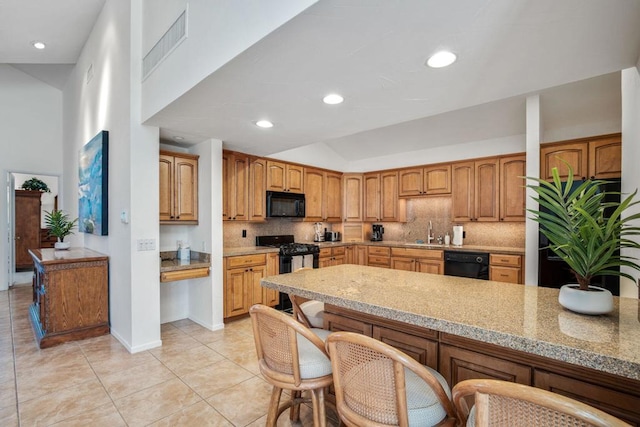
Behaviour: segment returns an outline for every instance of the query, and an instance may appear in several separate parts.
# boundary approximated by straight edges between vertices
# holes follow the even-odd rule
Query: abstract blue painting
[[[108,235],[108,131],[101,131],[82,148],[79,153],[79,231],[81,232],[99,235]]]

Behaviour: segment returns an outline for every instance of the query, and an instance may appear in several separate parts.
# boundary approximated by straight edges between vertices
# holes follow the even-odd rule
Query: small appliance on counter
[[[372,234],[371,241],[382,241],[383,239],[384,229],[382,225],[380,224],[373,224],[372,227]]]
[[[339,232],[329,231],[325,231],[324,240],[330,242],[337,242],[341,241],[341,233]]]
[[[314,242],[321,242],[325,241],[325,235],[322,230],[322,223],[318,222],[317,222],[315,223],[314,224]]]
[[[457,225],[453,226],[453,236],[452,241],[451,243],[455,246],[462,246],[463,244],[464,233],[462,225]]]

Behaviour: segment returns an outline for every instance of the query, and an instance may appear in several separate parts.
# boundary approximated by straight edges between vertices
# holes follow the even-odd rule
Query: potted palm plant
[[[605,275],[615,275],[625,277],[635,281],[633,277],[618,268],[623,266],[640,271],[640,265],[636,262],[637,258],[620,254],[620,249],[627,248],[640,249],[640,243],[629,238],[640,234],[640,227],[634,226],[633,221],[640,219],[640,212],[623,218],[622,213],[640,202],[633,200],[638,190],[618,202],[606,202],[606,196],[614,193],[601,191],[601,185],[607,182],[603,180],[586,180],[573,188],[573,169],[568,165],[568,177],[566,183],[561,182],[557,168],[552,168],[553,182],[548,182],[538,178],[527,177],[528,180],[534,181],[538,184],[526,186],[536,191],[535,201],[539,203],[540,210],[527,210],[534,215],[532,219],[540,224],[540,230],[549,240],[549,248],[568,264],[578,283],[565,285],[561,288],[559,298],[560,304],[572,311],[587,314],[604,314],[613,310],[613,300],[611,292],[603,288],[590,285],[594,277]],[[605,217],[605,209],[612,212],[609,217]]]
[[[71,220],[68,214],[65,213],[61,210],[54,210],[50,212],[45,210],[45,224],[49,231],[49,235],[57,237],[58,241],[55,244],[55,249],[67,249],[71,246],[69,242],[64,242],[64,237],[73,234],[72,228],[76,225],[78,218]]]

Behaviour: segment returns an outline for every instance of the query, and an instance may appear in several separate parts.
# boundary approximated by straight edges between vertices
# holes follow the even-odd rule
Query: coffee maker
[[[380,224],[373,224],[372,227],[372,234],[371,241],[382,241],[383,239],[384,229],[382,225]]]

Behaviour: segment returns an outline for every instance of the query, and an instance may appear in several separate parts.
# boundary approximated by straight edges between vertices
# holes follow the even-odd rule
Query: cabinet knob
[[[16,236],[16,240],[20,240],[22,238],[20,236]]]

